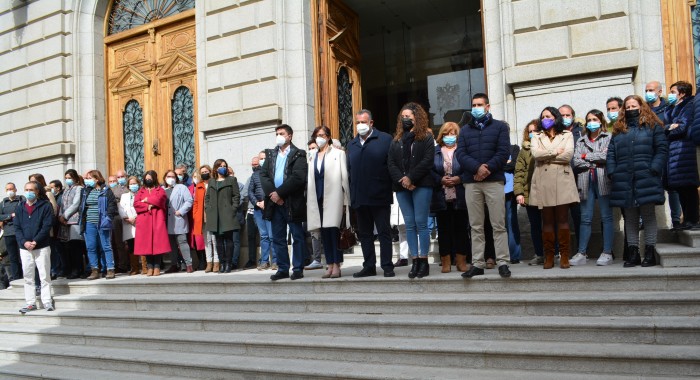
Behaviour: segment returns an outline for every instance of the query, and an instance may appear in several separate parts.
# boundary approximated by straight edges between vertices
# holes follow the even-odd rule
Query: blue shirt
[[[283,184],[284,180],[284,170],[286,166],[286,163],[289,151],[288,147],[284,155],[280,147],[276,162],[275,171],[274,181],[275,187],[279,188]]]

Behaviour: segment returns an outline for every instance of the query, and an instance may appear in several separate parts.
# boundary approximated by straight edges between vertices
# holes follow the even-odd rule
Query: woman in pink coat
[[[158,184],[157,179],[158,177],[155,171],[151,170],[146,172],[143,178],[143,182],[144,186],[136,193],[134,200],[134,207],[137,213],[135,225],[136,230],[134,254],[145,256],[147,260],[147,276],[159,276],[160,272],[161,254],[168,253],[171,249],[169,241],[166,221],[167,215],[167,197],[165,192]]]

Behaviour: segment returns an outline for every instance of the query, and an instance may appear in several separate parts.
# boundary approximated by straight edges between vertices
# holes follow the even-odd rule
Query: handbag
[[[339,239],[338,246],[339,250],[346,250],[351,248],[356,245],[357,239],[354,230],[349,222],[350,218],[348,214],[349,214],[349,210],[346,205],[341,222]]]

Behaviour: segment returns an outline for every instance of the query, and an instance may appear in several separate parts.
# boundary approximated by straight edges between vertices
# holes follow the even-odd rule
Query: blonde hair
[[[442,125],[442,126],[439,131],[438,136],[436,140],[437,142],[440,146],[444,146],[443,137],[444,136],[452,132],[456,132],[458,137],[459,136],[460,128],[458,124],[454,122],[447,122]]]

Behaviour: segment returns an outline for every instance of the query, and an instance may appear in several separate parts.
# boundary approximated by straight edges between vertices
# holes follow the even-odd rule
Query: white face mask
[[[174,186],[176,182],[177,181],[173,178],[169,177],[170,178],[166,178],[166,183],[170,186]]]
[[[320,147],[318,148],[322,148],[327,144],[327,140],[324,138],[320,137],[316,137],[315,142],[316,140],[316,144]]]
[[[284,136],[278,135],[276,137],[276,145],[280,147],[281,147],[286,144],[286,139]]]
[[[361,136],[365,136],[369,132],[370,128],[369,124],[361,123],[359,124],[357,124],[357,131]]]
[[[7,191],[7,194],[9,198],[14,198],[16,194],[16,192],[14,191]]]

